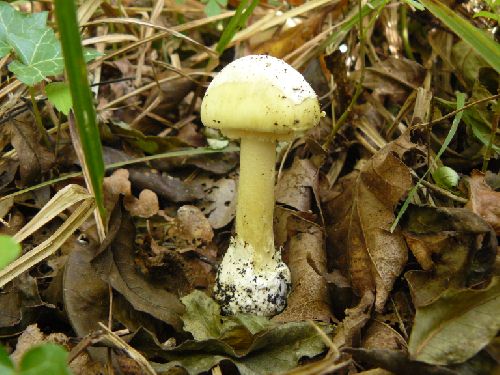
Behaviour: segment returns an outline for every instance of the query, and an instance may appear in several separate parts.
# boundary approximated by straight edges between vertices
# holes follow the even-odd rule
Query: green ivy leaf
[[[230,361],[236,365],[241,374],[248,375],[254,375],[272,373],[282,373],[296,366],[301,358],[316,356],[324,350],[325,345],[319,333],[307,322],[280,324],[272,322],[266,317],[244,314],[238,314],[234,316],[221,316],[219,305],[202,291],[195,291],[181,299],[187,310],[181,317],[184,322],[184,329],[192,333],[195,339],[186,341],[175,348],[157,354],[170,362],[164,365],[153,364],[158,372],[167,371],[174,367],[183,367],[190,374],[196,374],[207,371],[214,366],[224,360]],[[331,332],[330,326],[323,326],[326,332]]]
[[[67,366],[67,360],[68,354],[61,346],[54,344],[47,343],[30,349],[23,357],[19,365],[20,375],[72,375]]]
[[[223,8],[227,7],[227,0],[202,0],[202,2],[206,4],[204,10],[205,14],[209,17],[215,16],[220,14]]]
[[[32,86],[41,81],[46,77],[61,74],[64,68],[64,64],[61,47],[52,29],[48,28],[44,30],[33,29],[22,35],[11,35],[9,38],[13,43],[16,54],[21,61],[15,60],[8,66],[9,70],[15,74],[20,81],[30,86]]]
[[[45,89],[48,100],[56,107],[56,109],[66,115],[68,115],[70,110],[72,107],[72,99],[69,84],[65,82],[53,82],[46,85]]]
[[[64,68],[64,64],[61,46],[52,29],[46,25],[47,21],[47,12],[31,13],[26,14],[18,11],[6,2],[0,1],[0,58],[13,51],[17,59],[12,62],[8,67],[11,72],[15,74],[18,79],[29,86],[33,86],[49,76],[57,75],[62,73]],[[85,61],[87,62],[101,55],[94,50],[85,50]]]
[[[5,235],[0,235],[0,269],[2,269],[17,258],[21,252],[21,248],[20,244],[15,241],[12,237]],[[0,358],[0,363],[2,363],[1,360]]]
[[[8,354],[4,348],[0,347],[0,375],[9,375],[14,374],[14,366],[11,360],[10,359]]]
[[[222,329],[220,310],[219,305],[213,300],[200,291],[196,290],[181,299],[182,303],[187,307],[182,317],[184,324],[184,329],[192,334],[195,340],[205,340],[219,337]]]

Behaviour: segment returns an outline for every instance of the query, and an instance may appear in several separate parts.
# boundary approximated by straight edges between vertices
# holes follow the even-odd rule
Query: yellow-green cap
[[[231,138],[237,138],[251,135],[282,139],[291,138],[318,124],[321,114],[318,100],[314,91],[301,74],[292,67],[283,61],[274,57],[265,55],[250,55],[234,61],[221,70],[208,87],[201,106],[201,119],[205,126],[218,129]]]

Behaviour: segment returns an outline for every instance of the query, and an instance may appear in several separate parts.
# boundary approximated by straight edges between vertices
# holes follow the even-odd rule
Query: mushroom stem
[[[254,251],[254,265],[257,270],[272,264],[275,252],[273,227],[274,197],[274,189],[276,154],[276,144],[275,140],[246,135],[241,139],[240,150],[240,174],[238,188],[238,200],[236,216],[236,233],[239,238],[253,247]]]

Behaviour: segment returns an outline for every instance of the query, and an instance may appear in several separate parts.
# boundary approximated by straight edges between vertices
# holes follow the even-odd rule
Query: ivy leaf
[[[64,82],[53,82],[46,85],[45,89],[48,100],[56,107],[56,109],[66,115],[68,115],[70,110],[72,107],[72,99],[70,89],[68,83]]]
[[[9,70],[15,74],[20,81],[30,86],[32,86],[41,81],[46,77],[62,73],[64,68],[64,64],[61,47],[52,29],[47,28],[42,32],[38,29],[33,29],[22,35],[12,35],[8,37],[13,43],[16,54],[21,61],[15,60],[8,66]]]
[[[224,9],[227,5],[227,0],[202,0],[202,2],[206,4],[204,10],[205,14],[209,17],[215,16],[220,14],[222,10],[223,7]]]
[[[47,343],[35,347],[29,350],[22,358],[19,366],[20,374],[23,375],[72,375],[67,366],[67,360],[68,354],[61,346],[54,344]]]
[[[6,266],[14,260],[19,256],[21,252],[21,248],[20,244],[15,241],[12,237],[5,235],[0,235],[0,270]],[[2,363],[0,357],[0,364]]]
[[[12,49],[8,43],[2,40],[0,40],[0,58],[2,58],[7,55],[7,54],[11,52]]]
[[[186,313],[181,317],[184,322],[184,328],[192,333],[196,340],[187,340],[175,348],[168,350],[156,351],[155,355],[171,362],[164,364],[153,364],[157,371],[161,372],[170,370],[174,367],[182,367],[190,374],[196,374],[208,371],[214,366],[224,360],[230,361],[237,366],[240,373],[244,375],[253,375],[273,373],[281,373],[294,368],[302,357],[312,357],[319,354],[325,349],[325,345],[319,333],[307,322],[295,322],[284,324],[277,324],[264,317],[247,314],[239,314],[229,317],[220,316],[220,309],[216,302],[201,291],[195,291],[181,299],[186,308]],[[326,333],[331,332],[330,326],[324,326]]]
[[[10,359],[8,354],[4,348],[0,347],[0,374],[3,375],[9,375],[14,374],[14,366],[11,360]]]
[[[219,305],[213,300],[200,291],[195,290],[195,291],[180,299],[186,308],[185,312],[182,317],[184,324],[184,329],[192,334],[196,340],[205,340],[219,337],[221,332],[222,325]]]
[[[64,64],[61,46],[52,29],[46,25],[47,21],[47,12],[31,13],[26,14],[18,11],[11,6],[7,2],[0,1],[0,58],[13,51],[17,59],[12,62],[8,67],[11,72],[15,74],[18,79],[29,86],[33,86],[49,76],[57,75],[63,72]],[[101,55],[96,50],[85,50],[85,61],[87,62]]]

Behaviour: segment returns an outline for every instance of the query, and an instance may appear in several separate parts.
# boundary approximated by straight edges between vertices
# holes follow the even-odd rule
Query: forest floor
[[[88,76],[94,96],[105,169],[103,188],[107,218],[101,222],[87,184],[93,168],[85,164],[70,110],[71,102],[64,75],[51,73],[45,64],[53,63],[53,45],[19,23],[58,33],[52,0],[0,2],[0,242],[0,374],[199,374],[463,374],[500,374],[500,287],[497,236],[500,232],[499,119],[499,1],[369,0],[252,1],[246,0],[91,0],[77,2],[83,45],[89,48]],[[317,95],[324,115],[318,125],[293,140],[278,142],[274,218],[275,244],[291,271],[292,287],[285,310],[272,318],[249,314],[223,315],[212,294],[217,268],[234,233],[239,170],[239,144],[201,123],[200,112],[205,89],[220,70],[234,60],[250,54],[268,54],[282,59],[302,73]],[[22,245],[22,257],[2,265],[2,246],[11,240]]]

